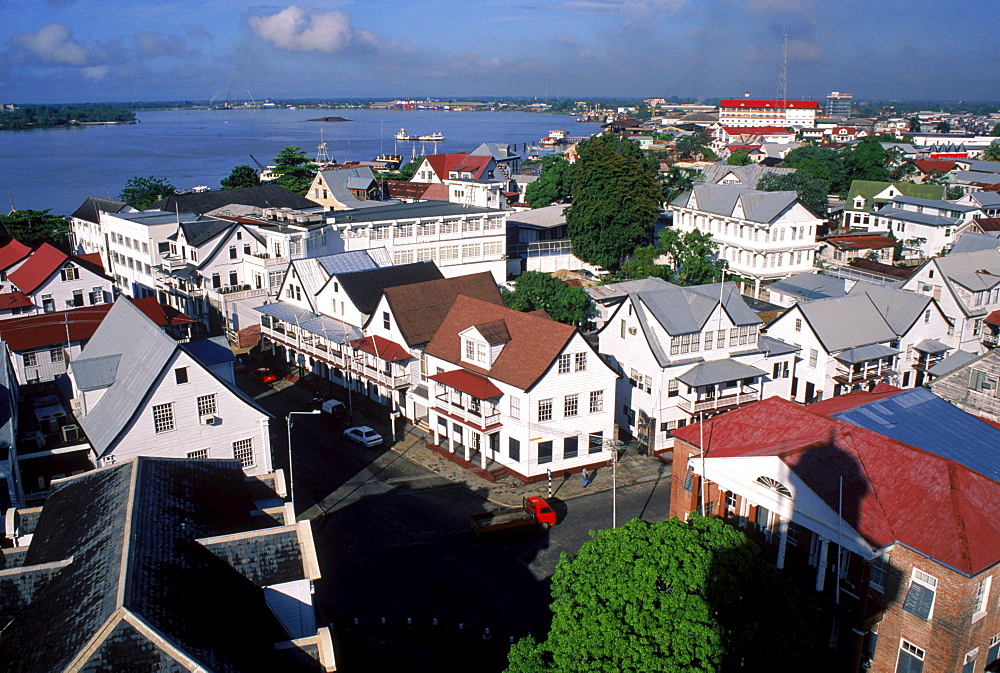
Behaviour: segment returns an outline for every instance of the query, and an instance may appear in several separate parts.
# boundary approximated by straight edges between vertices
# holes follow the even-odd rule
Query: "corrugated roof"
[[[858,282],[847,295],[852,296],[863,294],[867,295],[891,328],[898,337],[904,335],[932,304],[933,299],[928,296],[875,284]]]
[[[503,395],[502,391],[486,377],[465,370],[461,369],[428,376],[428,378],[447,386],[461,391],[477,399],[486,400]]]
[[[796,169],[792,168],[771,167],[756,163],[745,166],[732,166],[720,164],[710,164],[703,166],[700,170],[704,177],[705,183],[716,184],[728,176],[733,176],[743,185],[750,188],[756,188],[757,183],[764,174],[771,173],[781,175],[794,173]]]
[[[230,229],[235,226],[232,222],[224,220],[212,218],[198,218],[200,219],[181,222],[180,226],[187,244],[194,247],[200,246]]]
[[[1000,247],[1000,241],[996,235],[974,233],[976,232],[967,231],[961,234],[950,250],[949,254],[960,254],[964,253],[995,249]]]
[[[5,271],[14,264],[27,257],[31,252],[31,248],[15,239],[11,239],[7,244],[0,248],[0,271]]]
[[[695,185],[691,191],[681,195],[672,204],[691,208],[696,210],[731,217],[738,203],[743,206],[743,219],[751,222],[770,223],[776,219],[786,210],[798,201],[797,192],[789,191],[761,192],[740,184],[706,184],[700,183]],[[697,205],[691,205],[692,198]]]
[[[27,294],[31,294],[59,269],[70,258],[67,254],[47,243],[43,243],[32,252],[25,262],[8,276],[9,280],[21,290]]]
[[[349,343],[352,347],[373,355],[380,359],[389,362],[397,362],[406,360],[411,358],[412,356],[404,347],[392,341],[378,335],[374,335],[354,340]]]
[[[957,218],[948,217],[918,212],[889,206],[885,206],[878,210],[875,214],[884,217],[929,226],[949,227],[955,225],[962,221]]]
[[[727,283],[724,288],[718,283],[706,285],[685,287],[664,283],[653,291],[641,291],[635,295],[649,310],[651,314],[670,336],[700,332],[719,304],[722,296],[722,305],[727,315],[738,325],[756,325],[764,322],[745,303],[735,283]]]
[[[403,203],[395,205],[385,205],[354,211],[336,211],[326,214],[328,224],[353,224],[360,223],[455,216],[466,214],[472,215],[489,213],[506,214],[502,211],[465,205],[457,203],[434,201],[424,201],[413,203]]]
[[[13,290],[15,291],[0,294],[0,310],[11,310],[17,308],[25,308],[35,306],[30,298],[22,292],[18,290]]]
[[[385,247],[378,247],[364,250],[351,251],[330,255],[317,257],[316,260],[328,275],[334,275],[389,266],[393,264],[391,256]]]
[[[792,296],[798,301],[811,301],[836,297],[846,296],[844,279],[834,277],[819,273],[801,272],[777,281],[767,286],[768,291]]]
[[[255,307],[257,311],[294,325],[303,330],[319,335],[328,340],[344,344],[362,336],[361,329],[325,315],[320,315],[293,305],[279,301]]]
[[[924,339],[913,346],[914,349],[921,352],[934,354],[944,352],[951,349],[951,347],[941,342],[934,339]]]
[[[844,350],[834,356],[836,360],[849,364],[854,364],[878,358],[886,357],[898,354],[900,351],[885,345],[879,344],[868,345]]]
[[[106,388],[113,384],[115,380],[119,363],[121,358],[121,353],[92,358],[81,358],[73,361],[73,374],[78,388],[83,391],[88,391]]]
[[[949,355],[928,370],[928,373],[937,379],[963,367],[980,356],[963,350],[958,350]]]
[[[762,376],[765,372],[757,368],[732,359],[724,358],[725,359],[710,360],[696,365],[676,378],[689,386],[695,387],[715,384]]]
[[[804,316],[826,349],[830,353],[872,344],[892,342],[897,336],[867,294],[862,293],[838,298],[833,298],[798,304],[797,308]],[[846,320],[844,316],[850,316],[851,320]]]

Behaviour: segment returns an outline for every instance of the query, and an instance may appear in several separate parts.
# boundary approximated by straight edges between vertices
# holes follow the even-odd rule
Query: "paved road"
[[[296,416],[294,422],[296,502],[299,510],[312,519],[323,578],[316,585],[316,601],[321,620],[333,623],[343,645],[339,663],[346,672],[375,670],[498,671],[505,667],[509,639],[532,633],[543,635],[548,626],[548,581],[562,551],[575,552],[593,529],[611,527],[611,492],[554,502],[561,522],[546,532],[477,539],[468,523],[468,514],[492,508],[480,495],[446,480],[386,448],[366,449],[344,441],[339,428],[318,416]],[[617,490],[619,523],[636,516],[656,520],[666,517],[669,501],[669,479],[665,471],[663,479]],[[266,394],[257,401],[279,417],[274,421],[276,465],[287,463],[284,413],[301,405],[285,394]],[[250,394],[259,394],[265,389],[241,380]]]

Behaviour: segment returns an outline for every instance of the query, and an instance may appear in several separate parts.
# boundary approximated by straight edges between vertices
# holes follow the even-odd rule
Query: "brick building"
[[[850,394],[804,408],[775,397],[676,431],[670,515],[682,517],[704,505],[707,515],[723,517],[760,543],[766,554],[791,578],[816,590],[830,625],[830,646],[840,671],[978,673],[997,660],[1000,649],[1000,609],[992,584],[1000,556],[998,512],[1000,467],[994,457],[1000,431],[919,388],[903,392],[882,386],[875,391]]]

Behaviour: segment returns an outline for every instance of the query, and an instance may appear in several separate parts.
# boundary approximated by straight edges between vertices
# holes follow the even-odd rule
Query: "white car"
[[[355,426],[347,429],[343,432],[344,436],[349,439],[366,447],[372,447],[382,444],[383,439],[381,435],[368,426]]]

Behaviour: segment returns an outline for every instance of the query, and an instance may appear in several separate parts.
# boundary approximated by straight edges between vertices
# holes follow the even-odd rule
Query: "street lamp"
[[[295,513],[294,488],[293,465],[292,439],[291,432],[293,424],[292,415],[313,415],[321,413],[320,409],[305,411],[292,411],[288,413],[286,418],[287,426],[288,453],[289,469],[288,479],[289,487],[289,494],[293,510],[293,516]]]
[[[617,528],[617,513],[616,490],[616,468],[618,460],[619,451],[626,445],[622,441],[608,438],[605,442],[605,447],[612,451],[611,463],[612,471],[612,508],[613,528]]]

